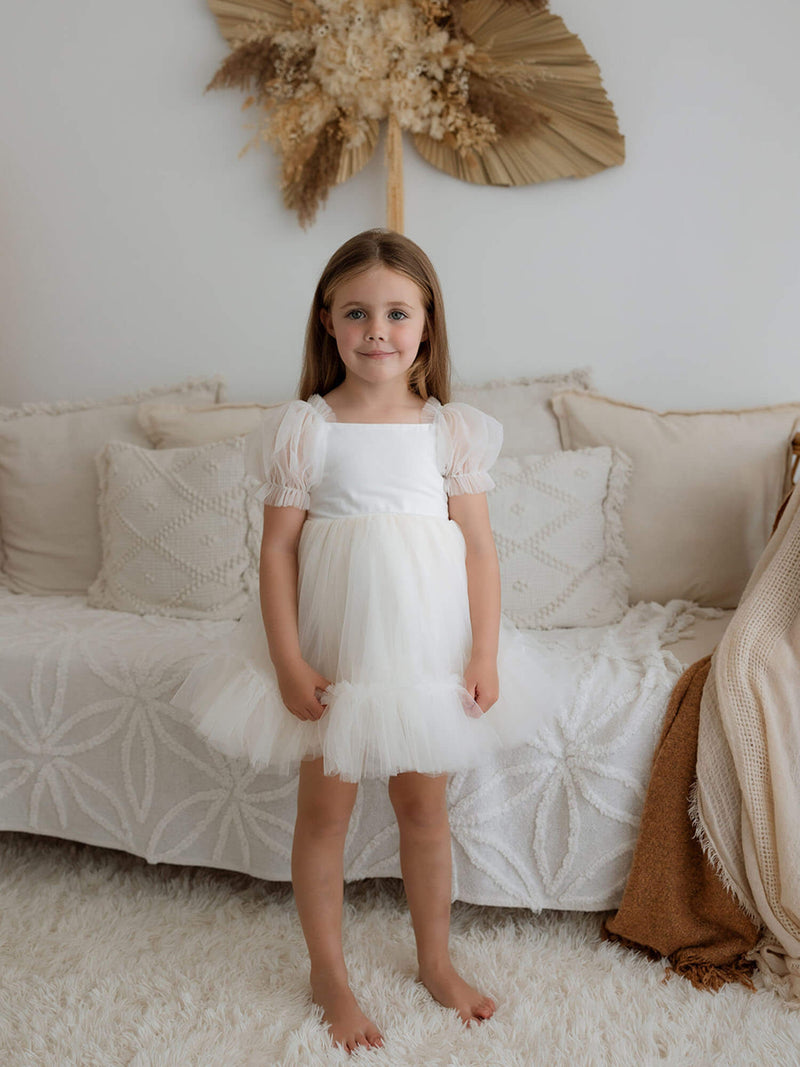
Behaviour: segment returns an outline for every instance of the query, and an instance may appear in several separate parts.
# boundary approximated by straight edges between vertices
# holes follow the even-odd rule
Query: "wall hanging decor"
[[[409,131],[420,154],[436,168],[470,183],[512,186],[566,177],[584,177],[624,161],[624,143],[612,105],[603,88],[599,69],[580,41],[548,7],[547,0],[217,0],[207,0],[231,49],[207,88],[236,88],[249,92],[244,107],[258,107],[262,116],[251,144],[262,139],[273,145],[282,157],[282,197],[304,227],[311,223],[332,186],[348,180],[371,159],[382,122],[387,121],[387,226],[403,230],[402,131]]]

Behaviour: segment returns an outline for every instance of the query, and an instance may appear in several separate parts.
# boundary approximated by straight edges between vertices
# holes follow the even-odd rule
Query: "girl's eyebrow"
[[[342,309],[353,307],[364,307],[371,306],[367,303],[362,301],[352,301],[341,305]],[[394,301],[387,301],[385,306],[403,306],[412,309],[412,306],[400,300]]]

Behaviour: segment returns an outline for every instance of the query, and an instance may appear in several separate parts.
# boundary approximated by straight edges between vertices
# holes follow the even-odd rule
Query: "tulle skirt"
[[[323,756],[325,772],[349,781],[386,777],[406,771],[439,774],[477,766],[501,749],[530,739],[536,732],[543,694],[532,654],[513,625],[502,616],[498,660],[500,696],[485,715],[463,685],[472,643],[463,534],[458,524],[448,518],[390,513],[330,519],[309,517],[303,525],[298,552],[298,630],[302,657],[331,682],[321,699],[327,710],[317,722],[302,721],[291,714],[283,703],[269,654],[258,600],[254,600],[232,632],[198,660],[170,703],[189,711],[199,733],[217,750],[279,773],[293,773],[302,760]]]

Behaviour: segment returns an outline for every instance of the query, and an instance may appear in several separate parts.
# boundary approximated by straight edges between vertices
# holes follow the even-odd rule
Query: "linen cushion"
[[[135,416],[138,404],[154,396],[190,403],[211,404],[222,398],[224,381],[217,377],[190,379],[176,386],[158,388],[108,400],[23,405],[18,408],[0,408],[0,508],[6,585],[13,591],[39,595],[84,594],[96,576],[102,560],[97,513],[97,474],[94,461],[95,452],[110,439],[126,440],[144,446],[148,442]]]
[[[455,384],[452,390],[452,399],[470,404],[499,420],[503,425],[504,439],[500,456],[523,456],[535,453],[547,453],[561,450],[558,423],[549,405],[549,399],[556,392],[567,389],[588,390],[592,389],[591,372],[587,367],[566,373],[540,377],[523,377],[510,380],[493,380],[480,385]]]
[[[185,447],[209,443],[231,437],[250,433],[259,426],[261,417],[265,411],[280,408],[283,404],[264,405],[255,403],[231,403],[192,407],[185,404],[165,403],[157,400],[140,404],[138,411],[139,423],[151,444],[157,448]]]
[[[750,573],[767,542],[775,514],[790,480],[790,440],[800,417],[800,403],[733,411],[659,412],[592,394],[565,390],[550,401],[558,420],[564,449],[607,445],[619,447],[632,459],[633,469],[622,515],[629,548],[630,602],[691,599],[704,606],[735,608]]]
[[[492,470],[496,486],[487,496],[492,527],[500,561],[502,609],[518,627],[534,629],[603,625],[618,621],[628,608],[628,580],[621,511],[631,466],[629,459],[617,449],[599,448],[499,459]]]
[[[246,492],[243,436],[201,446],[154,451],[124,442],[110,442],[96,455],[100,487],[99,508],[103,563],[99,573],[87,594],[91,607],[185,618],[227,619],[240,617],[249,600],[257,592],[261,507]]]

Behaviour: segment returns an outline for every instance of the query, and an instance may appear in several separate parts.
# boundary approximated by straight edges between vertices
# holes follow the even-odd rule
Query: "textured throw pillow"
[[[199,445],[235,436],[248,434],[259,426],[263,411],[280,405],[265,405],[253,403],[228,403],[193,408],[183,404],[168,404],[157,401],[141,404],[138,410],[139,423],[151,444],[158,449]]]
[[[488,495],[490,516],[500,563],[503,610],[518,627],[544,629],[555,627],[598,626],[616,622],[628,608],[628,577],[625,565],[627,555],[622,526],[622,509],[631,463],[619,450],[605,447],[499,459],[491,470],[496,486]]]
[[[790,441],[800,415],[800,403],[736,411],[658,412],[591,394],[569,391],[555,396],[551,403],[558,419],[565,450],[603,445],[617,446],[632,459],[633,469],[622,518],[629,548],[630,602],[688,599],[710,607],[735,608],[750,573],[767,542],[776,511],[789,484]]]
[[[247,490],[244,466],[244,438],[237,437],[203,446],[156,451],[122,442],[110,442],[96,455],[100,486],[99,509],[103,561],[100,572],[87,593],[90,606],[137,613],[175,616],[185,618],[227,619],[240,617],[249,600],[257,592],[261,507]]]
[[[504,434],[501,456],[523,456],[535,453],[547,453],[562,450],[557,421],[549,405],[549,400],[555,392],[566,389],[590,390],[592,386],[590,369],[584,368],[565,373],[535,378],[531,377],[490,381],[481,385],[455,384],[452,390],[452,400],[469,403],[499,420],[503,424]]]
[[[135,416],[140,402],[151,397],[207,405],[223,398],[224,383],[221,377],[191,379],[177,386],[156,388],[134,395],[99,401],[26,404],[18,408],[0,408],[0,501],[5,581],[12,591],[42,595],[84,594],[96,576],[101,562],[100,537],[97,516],[97,474],[93,456],[110,439],[120,439],[146,446],[148,442]]]

